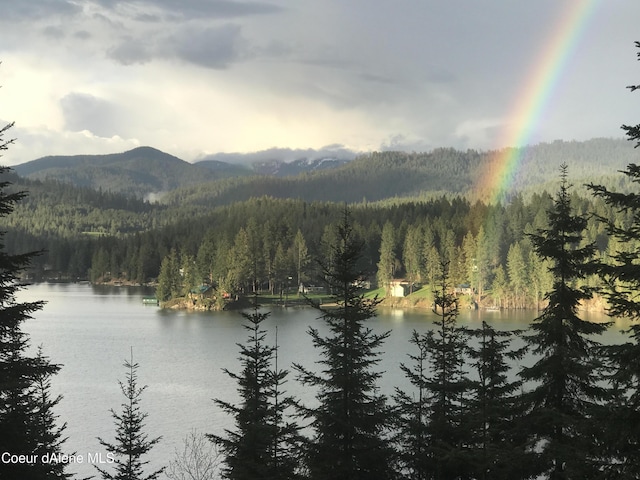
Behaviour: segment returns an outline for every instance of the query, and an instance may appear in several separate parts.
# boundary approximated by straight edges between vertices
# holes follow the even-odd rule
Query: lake
[[[238,342],[244,343],[248,331],[242,327],[243,319],[238,312],[198,312],[166,311],[142,304],[142,297],[152,292],[141,288],[96,286],[85,284],[56,284],[44,283],[30,286],[19,294],[19,301],[45,300],[47,305],[24,324],[24,331],[30,335],[33,348],[41,344],[52,362],[64,366],[53,379],[53,392],[64,397],[56,409],[60,422],[67,422],[65,450],[84,456],[85,462],[70,469],[86,476],[98,473],[86,462],[88,454],[106,453],[96,437],[113,442],[115,427],[109,409],[119,412],[124,398],[117,382],[125,380],[124,362],[133,353],[133,361],[139,363],[138,376],[139,386],[148,385],[142,397],[142,410],[148,413],[146,434],[164,437],[150,454],[151,466],[157,468],[168,463],[190,430],[218,434],[233,421],[213,403],[213,398],[231,401],[237,400],[236,383],[222,372],[223,367],[238,373]],[[385,344],[380,367],[384,372],[380,386],[383,392],[391,393],[394,386],[407,386],[399,367],[400,362],[408,362],[407,353],[412,352],[408,341],[413,330],[426,331],[437,317],[430,312],[380,310],[378,316],[367,323],[374,332],[392,331]],[[288,368],[293,361],[312,368],[318,356],[306,331],[311,326],[325,330],[314,309],[273,307],[270,317],[263,324],[268,331],[267,341],[273,345],[277,325],[280,368]],[[489,312],[465,310],[461,312],[459,319],[461,325],[480,326],[482,318],[499,329],[526,328],[535,312]],[[314,404],[313,391],[300,386],[291,373],[286,390],[309,405]],[[619,321],[606,335],[605,342],[613,342],[620,338],[618,331],[627,325]],[[592,315],[590,319],[602,319],[602,315]]]

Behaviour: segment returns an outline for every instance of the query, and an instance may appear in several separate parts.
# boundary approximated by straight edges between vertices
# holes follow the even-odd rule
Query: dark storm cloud
[[[60,104],[64,118],[65,124],[65,129],[73,131],[80,131],[87,130],[98,136],[105,137],[111,137],[119,134],[122,128],[121,117],[116,106],[109,102],[89,94],[79,93],[71,93],[60,99]]]
[[[227,67],[241,56],[241,28],[237,25],[228,24],[215,28],[207,28],[200,30],[183,30],[170,38],[167,47],[171,47],[177,57],[184,61],[212,69],[222,69]]]
[[[124,37],[121,42],[107,51],[108,57],[124,65],[143,64],[155,59],[171,59],[176,58],[184,62],[212,69],[224,69],[247,55],[244,52],[240,26],[228,24],[217,27],[203,27],[180,28],[172,35],[154,39],[146,38],[136,38],[129,36]]]
[[[0,10],[3,20],[15,20],[19,21],[49,18],[53,16],[67,16],[76,14],[81,12],[81,7],[75,2],[68,0],[0,0]]]

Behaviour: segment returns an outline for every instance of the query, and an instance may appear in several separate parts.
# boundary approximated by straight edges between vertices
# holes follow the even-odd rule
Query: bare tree
[[[189,432],[184,440],[182,449],[175,448],[175,459],[171,461],[165,471],[166,476],[171,480],[216,480],[221,478],[220,472],[221,456],[216,445],[208,440],[205,434],[197,432],[195,429]]]

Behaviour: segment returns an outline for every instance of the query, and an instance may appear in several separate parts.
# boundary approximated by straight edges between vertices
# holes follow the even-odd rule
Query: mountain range
[[[446,148],[420,153],[394,152],[376,152],[356,155],[345,150],[324,151],[276,149],[252,154],[220,154],[209,156],[196,163],[190,163],[151,147],[140,147],[126,152],[102,155],[48,156],[13,167],[19,176],[32,180],[48,180],[140,198],[162,198],[165,203],[174,204],[191,203],[199,205],[226,204],[262,195],[310,200],[358,202],[363,200],[376,201],[392,198],[431,196],[443,194],[478,195],[478,180],[487,170],[496,156],[504,156],[504,151],[462,151]],[[520,160],[510,185],[511,192],[539,189],[558,179],[558,166],[566,162],[572,183],[576,184],[615,176],[616,172],[637,161],[638,153],[626,140],[598,138],[582,142],[555,141],[522,148],[514,155]]]

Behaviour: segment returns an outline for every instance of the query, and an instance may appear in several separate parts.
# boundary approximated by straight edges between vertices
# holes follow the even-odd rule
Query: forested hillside
[[[14,170],[20,175],[29,179],[54,180],[71,185],[125,194],[142,198],[147,194],[165,192],[179,187],[214,180],[225,176],[203,166],[194,165],[150,147],[140,147],[124,153],[104,155],[53,156],[40,159],[16,166]]]
[[[437,149],[426,153],[378,152],[362,155],[338,168],[318,171],[287,177],[261,176],[234,178],[178,189],[163,197],[163,202],[172,205],[188,203],[202,205],[222,205],[264,195],[280,198],[299,198],[307,201],[370,202],[392,199],[429,199],[443,195],[463,195],[471,199],[486,199],[487,192],[479,182],[496,157],[504,156],[506,151],[480,152],[471,149],[465,152],[452,149]],[[512,183],[508,186],[507,195],[540,191],[542,186],[553,189],[557,182],[556,174],[558,166],[564,162],[570,169],[572,182],[578,186],[594,179],[607,184],[627,181],[615,173],[636,159],[633,145],[623,140],[595,139],[587,142],[555,142],[520,149],[517,155],[520,159]]]
[[[350,161],[335,158],[301,159],[286,163],[276,159],[247,164],[234,164],[219,160],[208,160],[192,164],[149,147],[142,147],[121,154],[65,157],[47,157],[17,166],[15,170],[19,175],[32,179],[47,179],[73,185],[156,200],[171,205],[189,204],[202,206],[223,205],[265,195],[280,198],[300,198],[308,201],[369,202],[392,198],[427,199],[444,194],[464,195],[469,198],[486,198],[487,193],[480,181],[497,158],[513,152],[439,149],[424,153],[376,152],[361,155]],[[514,178],[508,187],[507,196],[518,192],[539,191],[541,185],[552,187],[558,165],[564,162],[569,166],[573,183],[579,185],[595,178],[610,177],[635,160],[633,146],[624,140],[596,139],[585,142],[555,142],[518,149]]]
[[[559,158],[568,157],[568,181],[574,184],[574,204],[578,210],[628,222],[624,213],[612,212],[590,196],[582,184],[593,181],[628,190],[629,179],[616,172],[635,159],[633,145],[623,141],[599,139],[588,142],[558,142],[524,149],[520,172],[513,180],[525,193],[512,192],[505,203],[493,204],[473,197],[476,180],[495,153],[442,149],[427,153],[380,152],[363,155],[340,167],[296,176],[239,176],[172,191],[158,204],[103,189],[74,187],[60,181],[26,179],[14,174],[6,176],[13,190],[27,190],[29,194],[3,222],[9,251],[46,250],[36,261],[33,274],[41,278],[85,278],[97,281],[155,282],[161,274],[163,261],[171,260],[172,269],[191,272],[175,281],[171,297],[206,283],[236,294],[277,290],[303,281],[315,283],[317,274],[310,259],[326,256],[323,245],[330,241],[330,227],[339,217],[345,201],[351,206],[356,234],[366,243],[362,265],[373,285],[388,285],[391,280],[405,280],[411,291],[432,283],[439,260],[445,258],[452,262],[451,276],[455,284],[469,284],[480,300],[506,306],[530,306],[539,303],[545,284],[543,270],[535,259],[527,235],[546,225],[545,208],[550,205],[550,192],[556,191]],[[612,248],[602,225],[591,219],[584,240],[597,242],[599,255],[608,256]],[[139,164],[139,158],[132,154],[128,166]],[[78,160],[80,172],[88,160]]]

